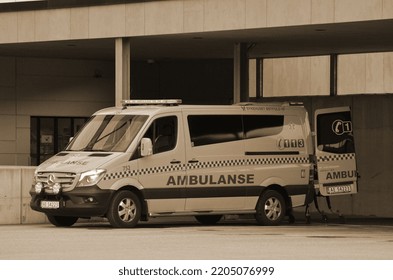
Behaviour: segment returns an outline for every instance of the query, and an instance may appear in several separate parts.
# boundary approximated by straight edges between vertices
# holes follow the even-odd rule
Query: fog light
[[[91,203],[95,202],[95,199],[92,197],[85,197],[84,200],[85,203]]]
[[[59,183],[55,183],[52,188],[52,190],[54,194],[58,194],[60,192],[61,186]]]
[[[35,192],[38,194],[40,194],[42,190],[43,186],[44,185],[40,182],[39,182],[35,184]]]

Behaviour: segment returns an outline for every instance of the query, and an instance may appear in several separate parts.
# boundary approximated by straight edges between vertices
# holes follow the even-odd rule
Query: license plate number
[[[61,206],[60,205],[59,201],[41,201],[41,208],[46,209],[57,209]]]
[[[331,186],[327,187],[327,193],[330,194],[346,193],[350,193],[352,190],[352,189],[351,185],[344,185],[340,186]]]

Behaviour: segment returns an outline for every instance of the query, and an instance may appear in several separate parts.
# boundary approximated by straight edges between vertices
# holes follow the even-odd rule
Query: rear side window
[[[270,136],[279,134],[283,130],[284,116],[280,115],[243,115],[244,128],[245,138],[249,139],[253,138]]]
[[[242,119],[240,115],[189,115],[188,118],[188,124],[190,132],[190,136],[193,147],[199,146],[220,143],[235,141],[243,139]]]

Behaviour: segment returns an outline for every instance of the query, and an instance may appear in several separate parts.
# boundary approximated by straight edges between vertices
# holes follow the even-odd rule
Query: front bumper
[[[33,187],[30,191],[31,199],[30,206],[33,210],[47,214],[58,216],[65,216],[84,217],[86,218],[94,216],[104,216],[107,211],[114,192],[113,190],[103,190],[94,185],[90,187],[84,187],[76,188],[71,191],[62,193],[56,195],[50,194],[36,194]],[[57,205],[56,208],[43,208],[41,202],[43,201],[47,201]]]

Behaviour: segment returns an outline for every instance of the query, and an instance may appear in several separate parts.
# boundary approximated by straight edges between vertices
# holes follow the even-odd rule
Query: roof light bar
[[[123,100],[122,103],[123,106],[128,106],[147,105],[178,105],[182,103],[182,100],[180,99],[159,99],[155,100]]]

